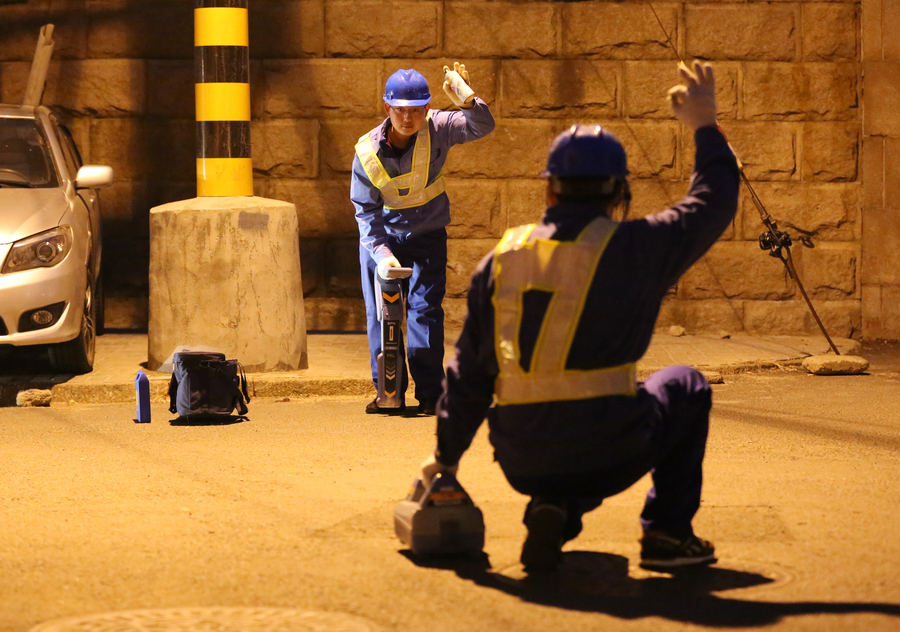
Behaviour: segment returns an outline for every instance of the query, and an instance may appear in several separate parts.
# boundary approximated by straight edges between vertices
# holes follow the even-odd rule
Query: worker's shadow
[[[169,420],[170,426],[191,426],[195,427],[204,426],[220,426],[231,425],[245,422],[250,420],[247,416],[239,415],[191,415],[189,416],[179,416]]]
[[[401,552],[418,566],[451,570],[461,578],[483,587],[501,591],[527,602],[576,611],[600,613],[628,620],[655,617],[709,627],[761,627],[776,623],[787,616],[828,614],[877,613],[900,618],[900,603],[782,602],[723,598],[712,593],[773,584],[774,580],[759,573],[729,568],[723,564],[686,569],[675,574],[645,573],[633,578],[629,573],[628,559],[620,555],[577,551],[566,552],[557,572],[539,575],[526,575],[520,568],[492,570],[487,554],[463,558],[421,559],[406,551]]]

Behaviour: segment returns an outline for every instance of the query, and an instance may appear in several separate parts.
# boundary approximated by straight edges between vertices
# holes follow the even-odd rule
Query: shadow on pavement
[[[249,421],[249,417],[234,415],[224,416],[220,415],[214,416],[208,416],[196,415],[187,417],[180,416],[169,420],[171,426],[193,427],[210,426],[221,426],[232,425]]]
[[[654,617],[709,627],[749,628],[771,625],[789,616],[828,614],[872,613],[900,617],[900,604],[836,602],[777,602],[722,598],[712,593],[772,584],[774,580],[759,573],[717,566],[686,569],[676,574],[647,573],[640,577],[630,577],[628,558],[613,554],[577,551],[565,552],[559,569],[552,573],[528,576],[519,567],[510,569],[492,569],[487,554],[463,558],[421,559],[407,551],[400,552],[417,566],[454,571],[461,579],[517,597],[526,602],[575,611],[599,613],[627,620]]]

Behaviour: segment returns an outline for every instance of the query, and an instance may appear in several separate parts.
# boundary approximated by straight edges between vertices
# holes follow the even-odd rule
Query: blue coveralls
[[[413,272],[407,283],[407,351],[410,373],[416,385],[416,399],[437,398],[442,393],[444,332],[442,303],[446,287],[447,241],[446,227],[450,221],[449,200],[445,192],[416,208],[386,209],[380,191],[370,180],[359,158],[355,155],[352,166],[351,199],[355,207],[360,236],[361,283],[366,306],[367,327],[373,383],[377,384],[377,358],[381,350],[381,336],[375,300],[374,283],[378,262],[392,255],[404,266],[413,268]],[[484,137],[494,129],[494,120],[486,103],[476,96],[474,107],[456,112],[430,110],[431,156],[427,183],[431,183],[439,176],[451,146]],[[379,160],[390,177],[410,173],[416,137],[401,151],[387,145],[389,118],[370,133]],[[400,393],[406,390],[406,373]]]
[[[643,526],[683,538],[692,534],[691,521],[699,506],[712,389],[704,378],[691,367],[675,366],[654,373],[630,395],[609,395],[584,399],[492,406],[499,369],[495,342],[494,279],[495,253],[490,253],[478,266],[468,293],[468,312],[462,333],[448,367],[445,393],[438,402],[438,460],[449,467],[457,463],[487,415],[495,456],[511,485],[522,494],[538,497],[560,501],[569,511],[568,540],[581,530],[581,516],[651,472],[653,481],[641,518]],[[608,242],[589,284],[583,310],[566,357],[566,369],[592,370],[638,362],[649,345],[663,297],[680,276],[710,248],[732,220],[737,208],[739,179],[734,156],[719,130],[710,127],[697,130],[695,168],[687,196],[673,207],[655,215],[620,223]],[[572,242],[602,210],[593,205],[559,204],[547,209],[531,238]],[[525,357],[542,327],[566,327],[567,323],[542,321],[547,302],[538,295],[523,298],[518,342]]]

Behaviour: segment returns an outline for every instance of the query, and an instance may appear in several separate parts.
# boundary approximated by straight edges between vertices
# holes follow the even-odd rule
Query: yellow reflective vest
[[[429,110],[424,124],[417,133],[411,171],[393,178],[389,176],[378,157],[373,138],[377,130],[373,130],[360,138],[355,147],[356,154],[371,183],[380,190],[386,209],[402,209],[420,206],[439,196],[445,189],[444,177],[441,173],[431,184],[427,186],[431,156],[431,143],[430,126],[431,114]]]
[[[636,363],[590,370],[566,369],[566,363],[587,296],[602,254],[618,223],[599,216],[586,227],[575,241],[567,242],[543,239],[528,240],[535,224],[513,228],[507,231],[496,248],[494,256],[494,292],[492,300],[495,313],[495,348],[500,371],[495,388],[497,403],[503,405],[584,399],[610,395],[636,395]],[[552,295],[542,321],[529,366],[522,368],[519,331],[523,317],[523,294],[530,290],[541,290]]]

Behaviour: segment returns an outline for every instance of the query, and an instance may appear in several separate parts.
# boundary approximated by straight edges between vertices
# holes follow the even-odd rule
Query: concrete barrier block
[[[859,20],[859,5],[855,3],[842,4],[811,3],[799,5],[802,12],[802,61],[821,62],[854,62],[857,58],[860,37]]]
[[[102,2],[87,2],[89,21],[87,44],[87,56],[93,58],[157,59],[176,58],[184,59],[193,57],[194,29],[193,5],[188,3],[145,0],[106,0]]]
[[[306,60],[265,60],[264,65],[264,89],[262,110],[263,116],[275,118],[354,118],[380,116],[383,112],[382,106],[383,82],[379,75],[381,60],[368,60],[310,59]]]
[[[252,158],[254,171],[277,177],[296,178],[313,178],[318,175],[319,155],[319,124],[318,120],[300,119],[277,119],[254,122],[251,126]]]
[[[494,131],[488,137],[452,148],[450,157],[444,167],[444,173],[449,176],[462,177],[502,178],[537,177],[545,167],[547,151],[554,137],[569,126],[565,123],[545,120],[521,120],[499,119]]]
[[[557,52],[556,43],[556,7],[551,2],[471,2],[460,0],[452,0],[444,5],[444,54],[454,58],[477,58],[508,57],[525,59],[551,56]]]
[[[782,263],[759,249],[758,244],[751,242],[719,242],[702,258],[687,271],[678,283],[678,299],[727,299],[768,300],[785,299],[794,295],[794,289]]]
[[[562,10],[562,54],[568,57],[578,56],[620,60],[677,60],[676,54],[672,51],[654,14],[647,5],[640,3],[585,2],[564,4]],[[680,16],[678,4],[662,2],[653,5],[672,42],[678,47],[680,39]]]
[[[355,217],[355,210],[349,196],[349,178],[337,179],[300,180],[292,179],[272,179],[269,189],[274,198],[290,202],[296,205],[300,235],[304,237],[342,237],[358,235],[358,229]]]
[[[857,122],[845,123],[814,122],[802,124],[801,161],[801,178],[806,181],[835,182],[843,181],[852,182],[857,180],[859,155],[860,127]]]
[[[800,176],[799,171],[797,149],[801,130],[797,124],[773,122],[743,122],[733,121],[724,126],[729,141],[743,164],[745,174],[752,180],[798,180]]]
[[[686,51],[689,58],[761,61],[794,61],[800,57],[800,7],[795,4],[750,3],[746,4],[685,4],[684,14]]]
[[[861,189],[859,183],[774,183],[760,182],[754,184],[754,188],[768,211],[777,222],[780,230],[787,230],[794,235],[798,232],[812,236],[814,240],[837,241],[854,241],[858,236]],[[759,214],[748,195],[742,195],[740,212],[743,216],[743,239],[756,240],[758,235],[763,229]]]
[[[855,64],[845,63],[751,63],[744,64],[743,97],[744,118],[751,120],[773,120],[842,121],[857,120],[859,115],[859,101],[857,91],[857,68]]]
[[[336,0],[325,4],[325,46],[327,55],[337,57],[395,57],[399,56],[432,57],[440,53],[440,31],[442,3],[429,0]],[[381,18],[390,15],[389,19]]]
[[[150,215],[150,316],[148,336],[148,365],[154,370],[179,346],[209,346],[223,349],[228,357],[238,358],[248,372],[289,371],[307,368],[307,349],[297,228],[297,213],[292,203],[252,197],[207,197],[173,203],[152,209]]]
[[[447,228],[448,236],[453,239],[468,238],[485,238],[500,237],[502,233],[500,218],[501,210],[501,191],[502,183],[494,180],[482,180],[449,178],[446,182],[446,190],[450,203],[451,221]]]
[[[324,17],[325,13],[323,0],[268,0],[264,2],[249,2],[249,35],[252,55],[256,58],[281,58],[290,59],[311,57],[324,55],[325,47]]]
[[[450,239],[448,245],[447,298],[457,298],[466,296],[472,275],[481,259],[495,247],[498,241],[497,239]]]

